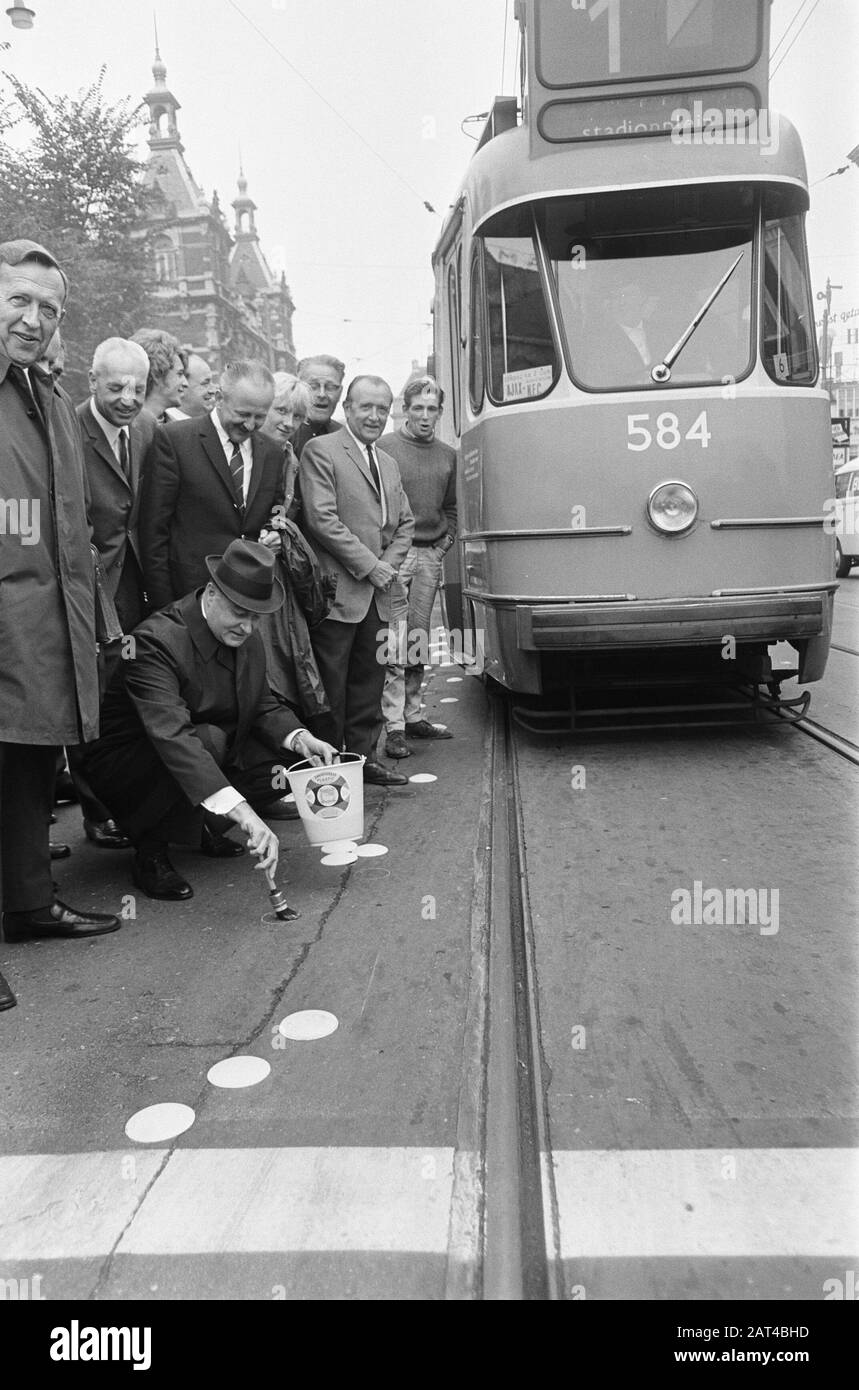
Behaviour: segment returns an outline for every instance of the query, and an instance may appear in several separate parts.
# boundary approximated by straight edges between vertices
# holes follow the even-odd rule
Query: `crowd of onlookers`
[[[345,751],[363,756],[365,782],[385,786],[405,785],[407,777],[380,758],[405,759],[417,740],[450,738],[450,731],[423,718],[420,691],[432,612],[444,558],[456,534],[456,454],[436,436],[444,392],[429,375],[408,382],[400,427],[385,433],[394,396],[383,378],[360,374],[345,388],[345,365],[331,354],[304,358],[291,375],[254,360],[229,362],[220,372],[169,334],[152,328],[100,343],[92,358],[87,399],[73,404],[64,391],[61,322],[69,287],[65,274],[48,250],[24,240],[0,245],[0,738],[0,892],[5,940],[90,936],[118,929],[117,916],[74,910],[58,898],[50,863],[71,851],[48,841],[55,795],[79,801],[86,837],[101,849],[131,849],[133,882],[151,897],[180,901],[194,893],[168,858],[170,842],[192,843],[212,858],[251,852],[269,875],[276,865],[278,842],[267,821],[297,818],[283,770],[298,758],[328,764]],[[0,1009],[12,1007],[15,997],[0,975]],[[226,834],[234,824],[245,833],[245,845]]]

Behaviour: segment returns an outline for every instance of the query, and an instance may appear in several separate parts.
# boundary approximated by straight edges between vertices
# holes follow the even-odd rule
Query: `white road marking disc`
[[[160,1103],[145,1108],[137,1112],[130,1118],[125,1127],[125,1135],[134,1142],[143,1143],[161,1142],[174,1138],[183,1133],[192,1126],[196,1118],[194,1110],[189,1106],[178,1103]]]
[[[463,678],[459,677],[451,677],[446,679],[446,683],[462,683]]]
[[[339,854],[343,852],[353,851],[357,849],[357,842],[352,840],[343,840],[339,841],[331,841],[317,846],[323,854]]]
[[[358,855],[357,850],[350,850],[327,854],[322,856],[320,863],[325,866],[336,866],[334,867],[346,866],[356,862]]]
[[[212,1066],[207,1074],[207,1079],[212,1085],[223,1088],[235,1089],[253,1086],[267,1078],[271,1071],[271,1065],[264,1059],[253,1056],[239,1056],[226,1059]]]
[[[295,1040],[314,1040],[323,1038],[335,1032],[339,1025],[338,1018],[329,1012],[320,1010],[306,1010],[289,1015],[279,1024],[278,1031],[285,1037]]]
[[[441,699],[440,703],[443,704],[455,703],[459,702],[457,697],[446,697]]]
[[[438,780],[436,775],[426,773],[414,774],[409,778],[409,782],[423,784],[433,783]]]
[[[367,858],[380,857],[388,853],[388,848],[380,844],[366,844],[368,845],[359,846],[356,852],[358,857]]]

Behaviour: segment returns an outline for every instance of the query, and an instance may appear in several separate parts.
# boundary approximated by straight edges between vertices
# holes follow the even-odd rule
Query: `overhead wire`
[[[779,69],[791,52],[793,47],[800,36],[806,25],[820,4],[820,0],[815,0],[811,8],[804,18],[800,26],[787,48],[771,71],[770,78],[774,77]]]
[[[779,50],[786,40],[800,13],[811,0],[800,0],[800,1],[789,22],[778,39],[772,47],[770,55],[770,63],[775,58]]]
[[[337,118],[352,134],[389,172],[398,181],[434,215],[440,216],[434,208],[397,168],[388,161],[370,142],[295,65],[274,42],[234,0],[225,0],[230,6],[257,34],[290,69]]]

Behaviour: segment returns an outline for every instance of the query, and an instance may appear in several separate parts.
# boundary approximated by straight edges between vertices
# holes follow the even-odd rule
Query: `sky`
[[[242,158],[264,251],[275,270],[285,270],[297,307],[293,328],[299,356],[321,351],[345,358],[348,372],[377,371],[399,389],[416,359],[424,363],[430,346],[431,256],[447,208],[454,200],[481,125],[462,121],[487,110],[496,94],[513,92],[517,30],[511,0],[168,0],[161,0],[156,21],[169,85],[180,103],[179,125],[188,164],[209,197],[215,187],[228,214]],[[812,190],[809,236],[813,288],[822,292],[827,277],[844,288],[832,292],[832,311],[842,340],[839,315],[859,307],[859,167],[828,179],[859,143],[859,113],[855,78],[859,31],[859,0],[774,0],[772,14],[773,73],[770,104],[793,120],[803,138]],[[152,86],[153,5],[135,0],[27,0],[36,17],[32,31],[16,31],[0,13],[0,37],[13,45],[0,56],[0,68],[51,93],[75,92],[91,84],[103,63],[108,98],[141,97]]]

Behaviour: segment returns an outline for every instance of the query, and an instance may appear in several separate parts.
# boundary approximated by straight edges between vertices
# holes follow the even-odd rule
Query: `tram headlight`
[[[680,534],[689,530],[696,521],[699,507],[698,500],[692,489],[682,482],[672,481],[660,485],[651,493],[647,503],[647,514],[652,525],[659,531],[669,534]]]

